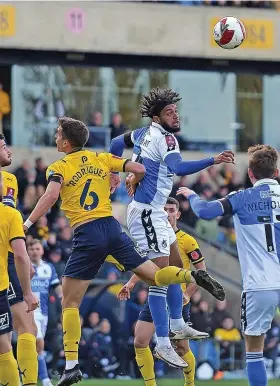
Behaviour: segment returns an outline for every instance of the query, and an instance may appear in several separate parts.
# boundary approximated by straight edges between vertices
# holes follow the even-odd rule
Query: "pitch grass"
[[[140,380],[101,380],[97,379],[95,380],[89,380],[78,383],[78,386],[136,386],[144,386],[144,382]],[[231,381],[223,380],[218,381],[196,381],[195,386],[248,386],[248,382],[241,380],[229,380]],[[182,379],[161,379],[157,381],[157,386],[183,386],[184,384]],[[280,380],[273,380],[268,382],[268,386],[280,386]]]

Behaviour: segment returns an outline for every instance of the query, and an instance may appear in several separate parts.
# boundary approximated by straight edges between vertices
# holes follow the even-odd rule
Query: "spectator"
[[[8,114],[9,114],[11,110],[10,103],[10,98],[8,94],[8,93],[3,90],[3,85],[4,84],[0,83],[0,133],[4,134],[3,133],[4,128],[3,127],[3,117]]]
[[[72,247],[72,241],[73,233],[71,227],[67,226],[62,229],[61,230],[59,236],[59,248],[60,248],[62,253],[62,257],[63,261],[67,261],[71,253]]]
[[[104,148],[105,146],[105,136],[104,132],[99,132],[95,130],[96,128],[100,129],[104,128],[103,121],[103,117],[101,112],[94,112],[91,116],[88,124],[90,132],[89,141],[88,139],[87,145],[88,147],[99,148],[97,147]]]
[[[142,288],[140,288],[135,297],[131,299],[126,302],[125,311],[126,333],[132,335],[133,335],[133,327],[135,324],[138,318],[139,314],[147,300],[148,293],[146,289]]]
[[[49,237],[49,230],[47,218],[46,216],[42,216],[36,223],[33,227],[30,228],[30,234],[34,237],[32,238],[38,239],[42,241],[47,241]]]
[[[24,198],[29,182],[29,175],[30,165],[28,161],[24,160],[20,166],[14,171],[15,176],[16,176],[18,184],[18,195],[19,205],[23,205]]]
[[[220,355],[221,365],[220,370],[228,370],[232,369],[234,364],[237,359],[240,359],[241,355],[241,344],[237,344],[241,342],[241,335],[238,329],[235,328],[233,319],[230,317],[226,317],[221,324],[221,328],[219,328],[214,331],[214,335],[215,339],[219,342],[220,348]]]
[[[51,251],[49,255],[49,260],[54,266],[58,276],[61,280],[65,267],[65,264],[63,260],[62,262],[62,256],[61,249],[57,248],[57,249]]]
[[[128,129],[123,123],[123,119],[120,113],[117,112],[112,115],[111,122],[109,126],[111,129],[111,139],[112,139],[122,134],[128,130]]]
[[[205,193],[206,190],[208,190],[212,192],[211,189],[210,185],[208,184],[209,176],[207,172],[208,171],[202,171],[201,174],[200,172],[196,181],[191,187],[192,191],[193,190],[199,195],[203,193]]]
[[[227,300],[222,300],[224,301],[216,301],[215,307],[211,315],[211,324],[212,336],[214,333],[214,331],[220,328],[221,328],[221,324],[224,319],[231,316],[228,310],[227,309]]]
[[[44,163],[42,159],[43,158],[37,158],[35,162],[35,167],[36,175],[34,183],[35,187],[36,187],[37,193],[38,198],[40,198],[44,193],[47,186],[46,175],[46,170],[47,168]]]

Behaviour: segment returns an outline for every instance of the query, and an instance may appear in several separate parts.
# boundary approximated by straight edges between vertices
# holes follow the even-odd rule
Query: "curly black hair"
[[[156,115],[159,115],[160,111],[166,106],[170,104],[174,104],[182,99],[179,94],[171,89],[162,89],[158,87],[152,89],[148,95],[144,95],[139,106],[139,109],[142,117],[149,117],[151,118]]]

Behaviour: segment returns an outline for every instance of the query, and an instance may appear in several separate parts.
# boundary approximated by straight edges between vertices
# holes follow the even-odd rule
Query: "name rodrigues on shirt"
[[[88,175],[92,175],[97,176],[103,179],[104,180],[108,174],[108,173],[103,170],[104,169],[94,167],[92,166],[83,166],[82,168],[73,175],[71,179],[66,185],[67,186],[72,185],[70,186],[75,186],[82,177]]]

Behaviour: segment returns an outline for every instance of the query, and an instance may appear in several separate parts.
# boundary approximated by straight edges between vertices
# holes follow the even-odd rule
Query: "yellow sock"
[[[145,382],[145,386],[157,386],[156,383],[154,369],[154,363],[153,356],[149,347],[141,348],[136,348],[135,346],[136,360],[137,364],[144,380]]]
[[[0,354],[0,381],[1,385],[15,386],[19,386],[20,385],[20,381],[17,362],[14,357],[13,354],[12,350],[8,352],[3,354]]]
[[[164,286],[172,284],[190,283],[195,281],[194,280],[191,275],[191,271],[189,270],[182,269],[174,266],[168,266],[156,272],[155,277],[155,281],[157,286]]]
[[[81,336],[81,328],[79,312],[78,308],[65,308],[63,311],[63,322],[64,348],[65,356],[67,361],[78,361],[78,351],[79,343]]]
[[[17,349],[17,359],[23,385],[37,385],[38,377],[38,362],[36,346],[36,337],[29,333],[23,333],[18,336]]]
[[[185,382],[184,386],[194,386],[195,374],[195,367],[196,365],[195,358],[191,350],[189,348],[189,350],[183,357],[183,358],[188,365],[188,367],[183,371],[185,380]]]

